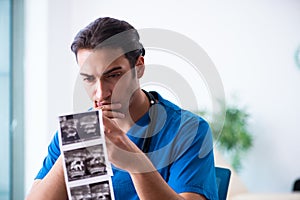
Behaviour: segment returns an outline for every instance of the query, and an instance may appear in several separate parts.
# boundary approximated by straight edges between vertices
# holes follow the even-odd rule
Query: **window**
[[[24,141],[23,110],[23,38],[23,24],[24,12],[23,0],[0,0],[0,82],[0,89],[1,93],[0,104],[0,130],[1,134],[0,147],[0,156],[1,160],[0,171],[0,200],[19,199],[24,199]]]
[[[0,199],[6,200],[10,199],[10,162],[10,157],[11,153],[10,146],[10,132],[9,127],[11,115],[10,114],[11,106],[10,99],[11,83],[10,85],[11,78],[10,47],[11,36],[10,31],[11,17],[10,8],[10,0],[0,0],[0,28],[1,32],[0,43],[0,87],[1,94],[0,105],[0,129],[1,133],[0,148],[1,167],[0,174]]]

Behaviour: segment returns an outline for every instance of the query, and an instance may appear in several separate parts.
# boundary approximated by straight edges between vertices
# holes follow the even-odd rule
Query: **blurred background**
[[[78,31],[97,18],[107,16],[126,20],[138,29],[149,28],[159,28],[171,30],[183,34],[201,46],[213,62],[221,78],[224,88],[226,103],[245,108],[248,114],[247,128],[252,138],[252,146],[241,159],[242,166],[238,173],[239,179],[249,193],[270,193],[278,194],[291,192],[295,180],[300,177],[299,143],[300,139],[299,125],[300,111],[300,1],[296,0],[254,0],[198,1],[200,0],[174,2],[170,0],[160,1],[156,0],[146,1],[58,0],[0,0],[0,129],[1,133],[0,148],[1,163],[0,168],[0,200],[15,199],[23,199],[28,192],[46,154],[49,142],[56,130],[58,122],[57,117],[63,113],[73,112],[73,95],[78,69],[75,58],[70,49],[70,44]],[[208,94],[200,98],[205,102],[210,102]],[[146,54],[146,62],[154,63],[150,56]],[[197,84],[190,87],[198,88]],[[158,59],[155,63],[161,63]]]

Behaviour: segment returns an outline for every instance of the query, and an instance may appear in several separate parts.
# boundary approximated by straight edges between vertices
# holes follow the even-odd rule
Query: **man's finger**
[[[122,106],[120,103],[115,103],[117,104],[109,104],[101,105],[97,107],[96,108],[96,109],[107,110],[108,111],[120,109]]]
[[[125,115],[123,113],[114,111],[109,111],[103,110],[102,112],[104,116],[106,116],[108,118],[121,118],[119,119],[125,118]]]

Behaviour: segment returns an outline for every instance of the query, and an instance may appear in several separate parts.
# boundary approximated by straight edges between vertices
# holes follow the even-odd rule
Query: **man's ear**
[[[145,68],[144,62],[144,58],[143,56],[139,56],[136,62],[136,67],[135,65],[137,73],[137,78],[141,78],[143,76]]]

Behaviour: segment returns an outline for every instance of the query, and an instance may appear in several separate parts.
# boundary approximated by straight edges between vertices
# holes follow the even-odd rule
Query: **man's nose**
[[[100,101],[107,99],[107,98],[109,95],[109,88],[108,90],[107,85],[100,80],[98,80],[96,85],[95,92],[95,100]]]

